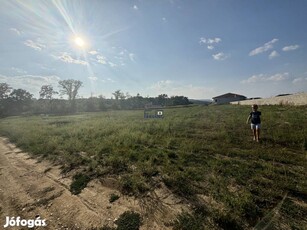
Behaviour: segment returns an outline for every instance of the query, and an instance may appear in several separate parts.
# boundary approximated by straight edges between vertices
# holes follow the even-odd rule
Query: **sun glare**
[[[80,47],[84,47],[85,45],[85,44],[84,40],[80,37],[75,37],[74,41],[76,45]]]

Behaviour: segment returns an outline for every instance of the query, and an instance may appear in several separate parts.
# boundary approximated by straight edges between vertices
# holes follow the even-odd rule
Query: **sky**
[[[119,90],[132,96],[139,94],[143,96],[157,96],[164,93],[169,96],[182,95],[192,99],[207,99],[229,92],[243,95],[247,97],[269,97],[285,93],[307,92],[307,1],[303,0],[177,0],[62,0],[0,0],[0,83],[8,83],[11,87],[26,89],[38,99],[41,85],[51,85],[58,91],[58,81],[68,79],[82,80],[83,86],[79,92],[79,97],[101,96],[111,98],[114,91]]]

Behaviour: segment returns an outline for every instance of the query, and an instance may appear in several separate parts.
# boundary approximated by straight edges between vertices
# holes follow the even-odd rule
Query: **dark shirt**
[[[253,112],[250,113],[251,119],[251,123],[254,124],[260,124],[261,122],[260,118],[261,114],[261,112],[257,111]]]

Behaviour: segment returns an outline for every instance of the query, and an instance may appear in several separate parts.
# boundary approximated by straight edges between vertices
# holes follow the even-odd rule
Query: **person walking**
[[[259,142],[260,137],[261,119],[260,120],[261,113],[262,112],[258,111],[258,106],[257,104],[253,104],[252,107],[252,111],[249,115],[246,123],[248,124],[251,119],[251,127],[253,135],[253,140]]]

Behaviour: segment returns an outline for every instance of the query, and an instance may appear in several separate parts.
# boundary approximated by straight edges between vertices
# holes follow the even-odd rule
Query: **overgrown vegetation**
[[[80,193],[86,187],[88,182],[90,181],[90,177],[84,174],[80,173],[77,174],[73,176],[73,180],[70,187],[70,191],[73,192],[71,193],[76,195]]]
[[[8,137],[18,146],[38,157],[42,157],[63,165],[63,172],[82,169],[83,174],[91,178],[108,176],[116,178],[120,184],[121,192],[128,195],[142,196],[155,189],[158,184],[163,183],[178,196],[190,204],[192,211],[180,214],[174,224],[174,229],[194,229],[190,226],[201,226],[205,228],[236,229],[252,228],[264,219],[269,218],[272,229],[277,229],[281,226],[288,228],[303,229],[307,224],[306,198],[307,194],[306,173],[307,107],[275,106],[261,106],[262,122],[261,143],[253,142],[249,125],[244,124],[250,111],[250,107],[224,105],[226,106],[195,106],[184,108],[164,109],[164,119],[143,119],[143,111],[112,111],[82,114],[71,116],[46,116],[12,117],[0,120],[0,134]],[[207,208],[205,215],[195,211],[200,203]],[[285,196],[284,201],[276,216],[274,211]]]
[[[119,199],[121,197],[118,195],[113,193],[110,195],[109,202],[112,203]]]
[[[117,226],[116,230],[137,230],[140,228],[141,224],[141,218],[140,214],[132,211],[127,211],[120,215],[120,217],[114,222],[118,225]]]
[[[102,230],[139,230],[140,227],[142,223],[142,219],[140,214],[136,212],[131,211],[127,211],[122,214],[119,217],[115,222],[115,225],[116,223],[117,227],[112,227],[106,226],[106,225],[99,229]]]

